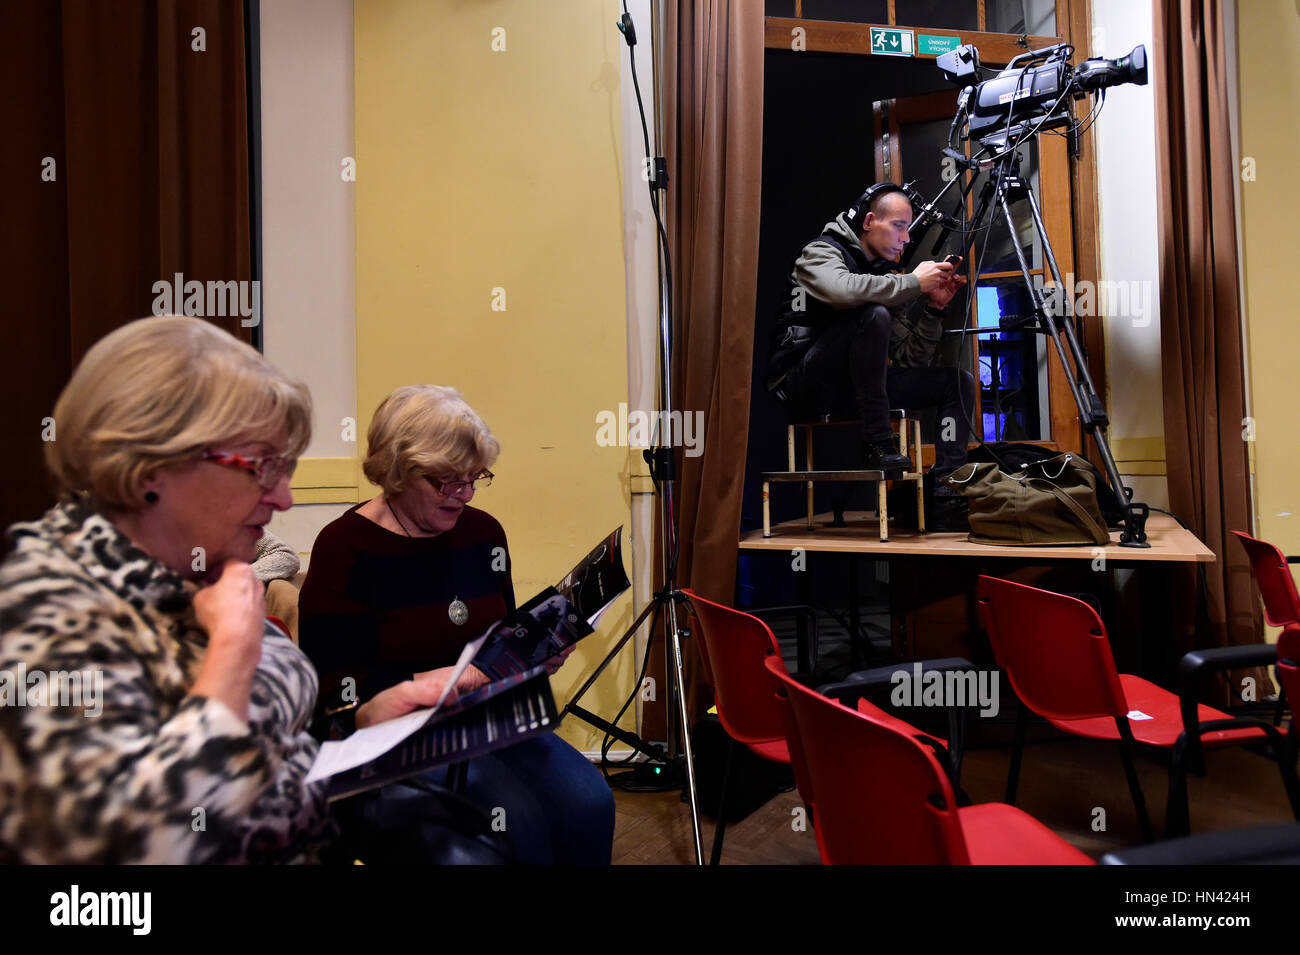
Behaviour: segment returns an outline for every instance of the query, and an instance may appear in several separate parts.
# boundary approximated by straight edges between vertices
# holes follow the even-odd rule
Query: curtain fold
[[[148,0],[123,4],[106,0],[10,0],[0,17],[0,76],[4,77],[6,145],[0,152],[5,197],[3,330],[10,341],[24,342],[23,353],[0,382],[0,402],[5,408],[3,441],[10,455],[0,509],[0,527],[39,515],[53,500],[42,457],[42,424],[73,367],[90,346],[117,327],[152,312],[157,281],[243,282],[252,279],[249,190],[249,143],[243,3],[220,0]],[[204,316],[247,342],[252,336],[238,315]]]
[[[1231,14],[1220,0],[1171,0],[1154,5],[1155,64],[1160,234],[1161,349],[1168,484],[1171,508],[1219,558],[1205,570],[1211,644],[1222,646],[1261,641],[1261,624],[1248,562],[1228,531],[1252,529],[1249,463],[1243,428],[1246,409],[1234,190],[1236,170],[1230,139],[1229,92],[1224,17]],[[1182,581],[1185,605],[1192,604],[1195,583],[1189,571]],[[1250,671],[1262,687],[1270,686],[1263,670]],[[1194,637],[1185,632],[1183,649],[1189,649]]]
[[[665,151],[670,179],[665,215],[673,268],[673,403],[685,415],[703,411],[704,435],[701,455],[686,458],[678,448],[679,585],[726,604],[733,602],[748,425],[757,273],[762,157],[764,5],[743,0],[666,0],[666,28],[661,48],[664,83]],[[684,646],[688,704],[693,712],[708,699],[694,645]]]

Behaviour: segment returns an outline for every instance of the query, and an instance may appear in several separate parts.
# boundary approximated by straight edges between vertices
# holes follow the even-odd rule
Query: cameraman
[[[966,279],[948,262],[923,261],[909,274],[896,273],[896,263],[908,242],[913,210],[904,190],[890,182],[871,186],[851,208],[826,225],[822,234],[805,246],[796,262],[777,326],[766,385],[796,416],[809,419],[851,407],[861,420],[862,468],[896,472],[910,469],[911,461],[896,451],[888,418],[890,407],[939,408],[940,422],[936,443],[934,528],[962,529],[965,523],[964,501],[937,481],[965,463],[969,428],[967,414],[974,404],[972,375],[955,368],[933,366],[946,307]]]

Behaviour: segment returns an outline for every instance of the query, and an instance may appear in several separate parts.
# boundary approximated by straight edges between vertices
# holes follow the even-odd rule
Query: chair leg
[[[725,764],[719,802],[718,817],[715,829],[715,836],[711,852],[710,865],[715,866],[719,865],[721,857],[727,822],[727,800],[730,778],[737,744],[733,738],[729,744]]]
[[[1285,789],[1294,815],[1300,822],[1300,780],[1297,776],[1296,765],[1293,749],[1289,741],[1280,745],[1273,746]]]
[[[964,751],[964,737],[966,717],[966,706],[958,707],[954,705],[948,708],[949,746],[949,757],[952,770],[951,781],[955,789],[959,787],[962,762]]]
[[[887,482],[883,479],[877,482],[878,511],[879,523],[879,539],[882,543],[888,541],[888,518],[887,495]]]
[[[1144,841],[1154,841],[1154,833],[1138,778],[1133,757],[1134,741],[1126,719],[1122,720],[1116,720],[1122,738],[1118,743],[1126,778],[1139,820],[1140,828]]]
[[[806,470],[810,472],[814,471],[814,437],[813,430],[810,426],[806,431],[806,445],[805,450]],[[808,481],[806,488],[807,518],[809,530],[815,528],[814,515],[814,481]]]
[[[1012,757],[1009,770],[1005,801],[1008,805],[1015,805],[1023,751],[1027,732],[1028,710],[1023,703],[1020,703],[1016,721]]]
[[[922,480],[915,481],[916,489],[918,522],[918,532],[923,534],[926,533],[925,505],[924,500],[924,484]]]
[[[1187,773],[1186,746],[1181,739],[1175,746],[1172,753],[1169,775],[1169,788],[1166,805],[1165,838],[1174,838],[1187,835],[1190,831],[1190,812]]]
[[[762,487],[763,538],[771,537],[770,510],[770,482],[764,481]]]

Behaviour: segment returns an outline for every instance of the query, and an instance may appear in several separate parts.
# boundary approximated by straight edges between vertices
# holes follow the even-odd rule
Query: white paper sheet
[[[440,697],[434,706],[417,710],[396,718],[358,730],[345,740],[323,742],[305,781],[311,783],[363,765],[383,755],[423,727],[442,705],[461,677],[487,636],[486,631],[483,636],[465,646]]]

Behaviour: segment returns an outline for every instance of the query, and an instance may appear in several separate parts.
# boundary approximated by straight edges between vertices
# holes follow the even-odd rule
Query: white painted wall
[[[1108,316],[1105,320],[1107,383],[1106,405],[1112,421],[1111,439],[1155,438],[1164,436],[1160,354],[1158,238],[1154,77],[1163,66],[1151,59],[1154,50],[1151,0],[1093,0],[1093,55],[1116,58],[1127,54],[1138,42],[1147,45],[1149,82],[1145,87],[1129,84],[1111,88],[1094,128],[1097,156],[1100,258],[1102,281],[1134,283],[1150,309],[1130,308],[1129,314]],[[1163,508],[1169,505],[1165,477],[1132,476],[1136,497]],[[1087,51],[1078,51],[1076,63],[1087,55]]]
[[[342,440],[341,419],[356,416],[355,316],[355,222],[352,184],[341,179],[342,158],[354,155],[353,0],[264,0],[260,3],[263,215],[263,300],[265,353],[278,367],[308,384],[314,401],[313,436],[307,457],[353,457],[358,444]],[[270,528],[300,552],[308,552],[319,530],[349,505],[303,504],[275,517]]]

